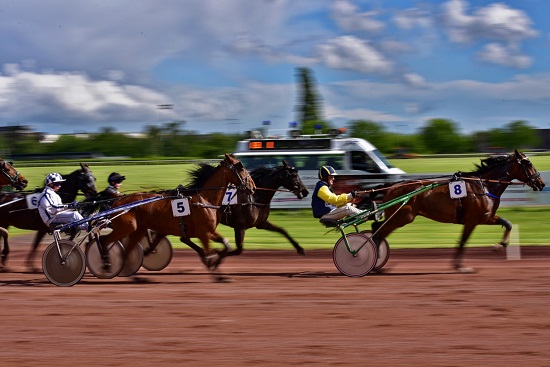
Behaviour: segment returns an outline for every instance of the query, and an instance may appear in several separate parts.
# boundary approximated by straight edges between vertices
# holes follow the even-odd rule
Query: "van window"
[[[317,171],[322,165],[330,165],[336,170],[344,169],[344,157],[341,155],[327,154],[297,154],[293,153],[287,154],[281,153],[283,154],[271,155],[240,155],[236,154],[236,156],[243,164],[247,170],[252,170],[264,166],[264,167],[273,168],[281,165],[283,160],[300,171],[308,170],[313,171]]]
[[[380,173],[381,171],[377,164],[363,151],[350,151],[351,159],[352,169],[366,171],[372,173]]]

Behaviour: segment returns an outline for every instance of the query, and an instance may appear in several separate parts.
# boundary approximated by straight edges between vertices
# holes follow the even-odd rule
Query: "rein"
[[[387,190],[406,186],[420,184],[424,185],[428,185],[433,183],[437,183],[452,182],[452,178],[446,180],[429,179],[415,180],[404,183],[392,185],[392,186],[375,189],[365,190],[359,192],[364,193],[370,193],[382,191],[387,191]],[[460,177],[461,180],[477,181],[495,183],[500,183],[510,185],[521,185],[525,186],[526,183],[490,179],[486,179],[475,177]],[[487,193],[486,195],[493,198],[498,198],[500,197]]]

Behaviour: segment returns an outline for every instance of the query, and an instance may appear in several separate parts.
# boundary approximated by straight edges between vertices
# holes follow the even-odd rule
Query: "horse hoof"
[[[470,274],[475,273],[475,270],[473,268],[465,267],[459,267],[455,268],[455,270],[457,273],[464,274]]]
[[[494,244],[492,247],[492,251],[499,254],[504,252],[504,246],[501,244]]]
[[[306,254],[305,250],[303,248],[299,248],[298,250],[297,248],[297,253],[300,255],[305,256]]]

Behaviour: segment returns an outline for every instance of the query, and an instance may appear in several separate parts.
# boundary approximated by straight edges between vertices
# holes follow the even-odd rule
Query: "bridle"
[[[80,173],[78,178],[79,184],[79,188],[88,198],[88,195],[92,196],[95,194],[90,190],[91,186],[90,182],[94,182],[95,184],[96,179],[91,172],[87,172],[85,171]],[[97,188],[94,193],[97,194]]]
[[[20,173],[16,170],[10,164],[5,161],[2,160],[0,166],[1,164],[1,170],[3,175],[8,178],[9,182],[9,186],[10,185],[14,187],[19,179]],[[15,172],[14,176],[9,175],[9,170],[11,167],[11,170]],[[8,168],[8,170],[5,169]]]
[[[287,188],[287,189],[297,196],[301,193],[303,188],[300,185],[297,180],[298,176],[297,172],[295,168],[288,168],[282,167],[281,169],[285,170],[285,174],[291,178],[292,186],[292,188],[284,186]]]
[[[528,186],[540,189],[535,181],[541,178],[539,177],[541,176],[539,172],[535,170],[535,174],[531,174],[526,166],[528,163],[531,167],[532,165],[528,157],[522,157],[517,159],[518,162],[527,178],[528,178],[528,183],[527,181]]]
[[[244,168],[244,167],[241,162],[234,164],[230,162],[226,162],[225,160],[221,162],[221,166],[228,168],[235,173],[238,178],[240,182],[240,185],[236,188],[239,190],[243,190],[253,192],[253,188],[249,187],[248,182],[247,182],[246,178],[243,178],[240,173]],[[250,180],[248,180],[248,181],[252,181],[252,180],[249,175]]]

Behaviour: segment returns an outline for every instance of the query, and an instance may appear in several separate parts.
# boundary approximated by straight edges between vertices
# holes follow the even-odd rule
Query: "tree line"
[[[57,141],[50,143],[40,143],[40,137],[35,135],[10,136],[9,140],[0,136],[0,152],[4,158],[17,154],[68,153],[91,152],[106,156],[121,156],[135,158],[161,158],[166,157],[189,158],[215,158],[225,153],[234,151],[237,141],[245,139],[245,134],[226,134],[222,133],[206,134],[181,129],[181,122],[164,124],[160,126],[148,126],[140,137],[118,132],[111,128],[105,128],[96,134],[90,134],[85,137],[74,135],[61,135]],[[524,150],[536,148],[541,141],[537,130],[524,121],[513,121],[501,128],[464,135],[459,133],[457,124],[448,119],[431,119],[414,134],[403,134],[388,132],[383,124],[367,120],[351,121],[348,125],[348,136],[367,139],[386,155],[412,154],[449,154],[500,151],[510,151],[516,148]],[[322,127],[326,131],[331,125]]]

